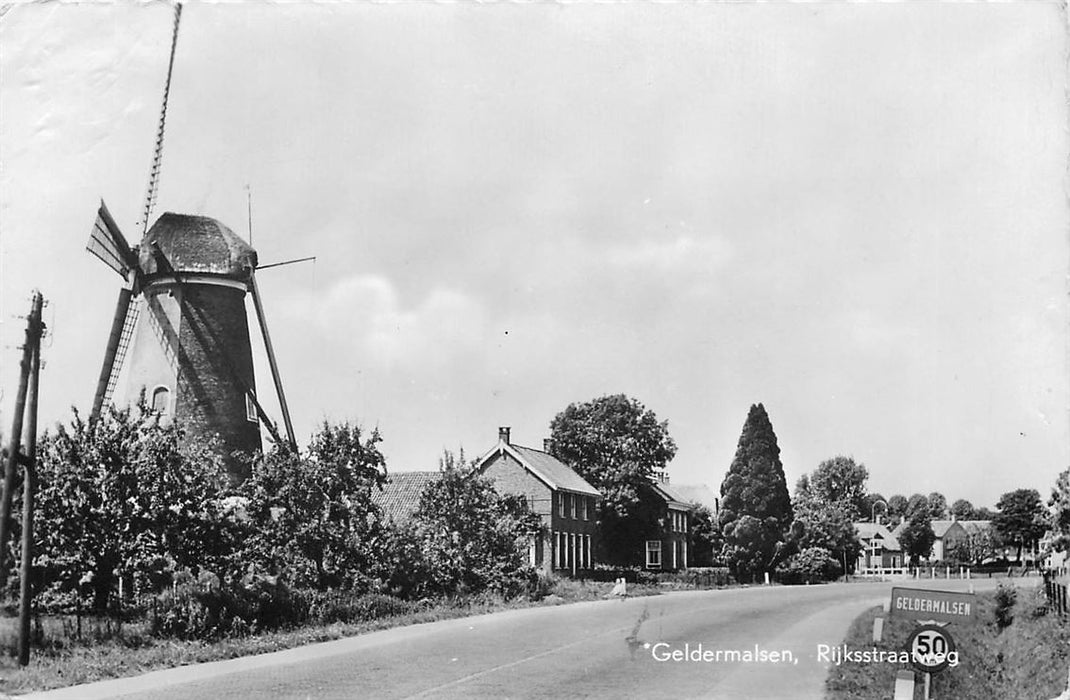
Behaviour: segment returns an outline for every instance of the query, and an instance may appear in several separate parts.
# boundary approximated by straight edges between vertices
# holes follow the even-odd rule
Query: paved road
[[[661,596],[522,610],[401,628],[256,657],[199,665],[27,696],[42,700],[110,698],[169,700],[212,698],[542,698],[546,697],[783,699],[822,698],[828,663],[818,657],[819,645],[839,645],[851,621],[865,609],[889,599],[890,583],[856,583],[803,587],[770,587],[673,593]],[[720,661],[661,661],[654,659],[685,647],[723,653]],[[779,652],[784,661],[759,663],[725,659],[725,652],[756,651]],[[964,590],[965,581],[922,581],[913,586]],[[994,586],[995,581],[975,581],[978,590]]]

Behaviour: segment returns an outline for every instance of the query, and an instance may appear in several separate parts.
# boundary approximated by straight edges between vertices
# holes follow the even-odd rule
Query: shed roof
[[[380,508],[385,519],[401,522],[410,518],[419,506],[420,499],[425,487],[440,478],[441,472],[398,472],[389,474],[381,490],[377,490],[372,493],[373,500]]]

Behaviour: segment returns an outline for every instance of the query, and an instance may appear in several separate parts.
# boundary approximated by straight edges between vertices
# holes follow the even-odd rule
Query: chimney
[[[552,444],[552,438],[543,438],[543,451],[547,453],[551,452]]]
[[[499,440],[507,445],[511,444],[510,443],[510,427],[507,426],[503,427],[499,427]]]

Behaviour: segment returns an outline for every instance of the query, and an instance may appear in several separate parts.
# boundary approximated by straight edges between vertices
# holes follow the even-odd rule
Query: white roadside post
[[[915,682],[915,675],[913,671],[907,670],[901,670],[897,672],[894,689],[894,700],[913,700],[914,696]]]
[[[872,636],[872,640],[874,644],[879,643],[882,641],[884,618],[880,617],[876,617],[874,620]]]

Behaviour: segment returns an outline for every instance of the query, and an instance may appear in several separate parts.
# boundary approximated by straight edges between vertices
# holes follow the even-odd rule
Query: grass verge
[[[1070,665],[1070,618],[1061,618],[1048,611],[1042,590],[1020,589],[1012,612],[1014,621],[1001,632],[996,622],[995,592],[978,593],[978,622],[972,625],[953,624],[949,628],[960,656],[960,664],[933,676],[932,696],[938,700],[972,700],[989,697],[1004,700],[1050,700],[1066,690],[1067,670]],[[840,665],[831,667],[826,682],[826,700],[892,700],[896,671],[911,666],[897,663],[861,663],[847,661]],[[879,606],[860,615],[851,626],[844,643],[850,650],[902,650],[915,625],[914,621],[888,617]],[[883,641],[875,646],[872,642],[873,619],[879,616],[885,617]],[[915,700],[923,700],[921,677],[918,673]]]
[[[51,644],[45,649],[32,649],[30,665],[18,667],[13,654],[16,644],[15,621],[8,618],[0,628],[0,648],[11,652],[0,656],[0,694],[14,695],[121,677],[128,677],[155,670],[266,653],[397,627],[465,617],[512,609],[563,604],[603,599],[614,584],[563,580],[557,581],[551,594],[536,603],[525,599],[509,600],[482,598],[477,599],[434,601],[413,612],[361,622],[314,625],[211,642],[152,638],[137,631],[144,626],[126,625],[127,634],[96,642]],[[628,590],[630,597],[660,594],[659,586],[631,585]]]

